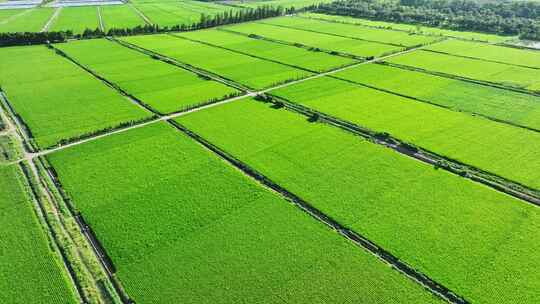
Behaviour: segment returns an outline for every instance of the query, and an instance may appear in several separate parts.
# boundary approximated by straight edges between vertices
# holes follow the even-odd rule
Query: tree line
[[[483,32],[501,35],[518,35],[523,39],[540,40],[540,2],[509,1],[498,1],[485,3],[468,0],[407,0],[391,1],[369,0],[339,0],[331,3],[320,4],[311,8],[315,12],[364,18],[392,22],[415,24],[426,26],[444,28],[454,30]]]
[[[108,36],[128,36],[133,35],[189,31],[213,27],[223,25],[250,21],[290,14],[294,12],[294,8],[287,8],[266,5],[255,8],[226,11],[213,15],[201,14],[200,20],[193,24],[180,24],[169,27],[168,26],[162,27],[156,24],[150,25],[138,26],[131,28],[112,28],[105,32],[98,29],[87,29],[81,34],[75,34],[71,31],[49,32],[42,32],[36,33],[32,32],[4,33],[0,33],[0,46],[39,44],[64,42],[70,39],[81,39],[98,38]]]

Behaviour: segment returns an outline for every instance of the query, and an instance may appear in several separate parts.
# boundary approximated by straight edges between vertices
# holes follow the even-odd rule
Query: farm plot
[[[482,43],[456,40],[448,40],[425,48],[427,49],[450,54],[471,57],[481,59],[494,61],[536,68],[540,68],[540,52],[536,51],[514,48]]]
[[[332,302],[431,303],[437,301],[422,288],[285,201],[266,190],[166,123],[159,123],[83,144],[51,154],[48,158],[56,170],[64,187],[93,229],[111,257],[119,277],[131,298],[138,303],[275,303],[281,300],[292,303]]]
[[[321,52],[317,52],[291,46],[248,37],[233,33],[212,29],[208,30],[195,31],[178,34],[178,36],[207,43],[251,55],[310,70],[311,71],[320,72],[329,70],[351,64],[357,61],[351,59],[338,56],[334,56]]]
[[[43,46],[29,46],[25,47],[0,48],[0,85],[6,94],[15,111],[19,114],[30,129],[37,144],[41,147],[48,147],[57,144],[61,141],[76,137],[131,121],[143,119],[149,116],[147,112],[141,109],[89,74],[75,65]]]
[[[334,76],[364,84],[385,90],[409,96],[461,111],[476,113],[522,126],[540,130],[540,98],[535,96],[492,87],[479,85],[467,82],[394,67],[376,64],[369,64],[360,66],[340,72]]]
[[[292,17],[283,17],[279,18],[274,18],[262,21],[262,23],[283,26],[302,30],[318,32],[333,35],[371,41],[387,44],[391,44],[409,47],[427,44],[435,41],[440,38],[430,36],[426,36],[399,31],[379,29],[371,28],[352,24],[329,22],[306,18]]]
[[[62,8],[62,9],[57,17],[53,22],[49,31],[66,31],[70,30],[75,34],[81,34],[87,29],[94,30],[99,28],[99,23],[98,16],[97,7],[93,6],[86,6],[82,7],[66,7]]]
[[[447,172],[426,165],[338,129],[319,123],[309,123],[304,116],[281,109],[274,109],[267,104],[247,100],[231,103],[190,114],[177,119],[180,123],[264,174],[277,183],[303,198],[323,212],[378,244],[405,262],[474,303],[534,303],[540,301],[540,295],[536,291],[540,286],[540,274],[529,270],[540,268],[540,209]]]
[[[315,13],[301,13],[299,16],[308,18],[319,19],[343,23],[362,25],[372,27],[397,30],[427,35],[453,37],[463,39],[490,42],[501,42],[514,38],[512,37],[506,37],[483,33],[469,32],[457,31],[433,27],[429,27],[409,24],[401,23],[396,23],[364,19],[345,16],[330,15]]]
[[[10,19],[5,19],[4,21],[0,21],[0,32],[40,32],[44,26],[50,18],[54,12],[54,9],[50,8],[41,8],[37,9],[32,9],[20,15]]]
[[[137,12],[128,5],[106,5],[100,7],[101,14],[105,29],[108,30],[114,28],[133,28],[137,26],[144,26],[145,22],[137,13]]]
[[[134,36],[121,38],[125,41],[175,59],[184,63],[201,68],[242,84],[251,88],[260,89],[272,86],[281,83],[305,77],[312,75],[312,73],[275,63],[215,47],[214,47],[168,35],[146,35],[144,36]]]
[[[215,81],[203,79],[196,74],[160,61],[155,60],[146,55],[122,46],[114,42],[102,39],[87,40],[54,45],[63,51],[80,63],[84,65],[106,79],[114,83],[160,113],[172,113],[194,105],[223,99],[241,93],[235,89]]]
[[[514,66],[490,62],[474,59],[464,58],[421,50],[394,57],[388,60],[389,62],[418,68],[426,70],[454,75],[484,81],[502,84],[513,87],[540,91],[540,70]]]
[[[23,180],[22,174],[17,166],[0,166],[0,220],[2,227],[0,234],[0,250],[1,254],[0,265],[0,303],[57,304],[76,303],[72,290],[68,285],[68,280],[57,256],[51,251],[47,237],[44,233],[33,209],[26,187],[28,187]]]
[[[378,56],[399,51],[404,48],[384,44],[365,41],[325,34],[318,33],[266,24],[258,22],[244,23],[231,26],[223,27],[224,29],[249,35],[254,35],[285,42],[292,44],[300,44],[308,47],[317,48],[330,51],[334,51],[362,57]]]
[[[453,111],[428,104],[329,78],[319,78],[274,91],[272,93],[321,112],[368,128],[378,132],[386,132],[400,139],[436,153],[523,184],[536,189],[540,189],[540,133],[519,128],[463,113]]]
[[[25,9],[2,9],[4,10],[0,10],[0,26],[5,23],[14,18],[20,14],[26,11]]]
[[[236,11],[238,8],[211,3],[203,3],[196,1],[190,1],[170,2],[147,2],[134,4],[138,9],[154,23],[161,26],[188,25],[200,22],[201,14],[212,15],[226,11]]]

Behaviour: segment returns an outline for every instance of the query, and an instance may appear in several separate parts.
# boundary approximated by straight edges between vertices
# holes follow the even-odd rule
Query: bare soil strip
[[[97,15],[99,23],[99,29],[103,32],[105,32],[105,26],[101,13],[101,6],[97,6]]]
[[[143,20],[147,25],[153,25],[154,23],[143,13],[134,5],[132,3],[128,3],[129,7],[135,11]]]
[[[54,13],[53,14],[49,19],[42,29],[41,32],[48,32],[49,30],[49,29],[56,20],[60,14],[63,7],[60,6],[56,8]]]

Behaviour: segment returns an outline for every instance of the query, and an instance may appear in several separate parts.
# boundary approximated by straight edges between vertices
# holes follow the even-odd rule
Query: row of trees
[[[284,15],[294,12],[293,8],[286,9],[279,7],[265,5],[252,9],[233,10],[220,13],[211,16],[202,14],[199,22],[189,25],[181,24],[170,27],[161,27],[158,25],[149,25],[139,26],[132,28],[112,28],[105,33],[99,29],[87,29],[81,34],[74,34],[70,31],[62,32],[22,33],[0,33],[0,46],[39,44],[61,42],[71,39],[80,39],[95,38],[107,36],[123,36],[169,32],[189,31],[217,26],[256,20]]]
[[[467,0],[409,0],[391,1],[369,0],[340,0],[332,3],[322,4],[312,8],[315,12],[366,18],[385,21],[407,23],[458,30],[475,31],[504,35],[519,35],[522,39],[540,40],[540,3],[526,2],[508,2],[504,1],[484,3]]]

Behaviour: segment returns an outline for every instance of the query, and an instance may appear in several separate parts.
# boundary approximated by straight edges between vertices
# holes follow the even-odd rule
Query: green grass
[[[97,7],[93,6],[85,6],[81,7],[64,7],[54,21],[48,31],[66,31],[70,30],[75,34],[81,34],[87,29],[94,30],[99,28],[99,23],[98,16]]]
[[[388,59],[389,62],[394,63],[411,66],[431,71],[440,72],[479,80],[492,82],[514,87],[540,91],[540,70],[533,69],[483,61],[474,59],[463,58],[449,55],[441,54],[420,50]]]
[[[387,43],[410,47],[430,43],[440,38],[431,36],[427,36],[412,34],[400,31],[378,29],[350,24],[321,21],[307,18],[291,17],[283,17],[279,18],[275,18],[263,21],[264,23],[284,26],[303,30],[319,32],[334,35],[347,37],[367,40],[382,43]]]
[[[72,290],[68,285],[68,281],[59,257],[52,251],[47,237],[36,216],[26,188],[23,179],[22,174],[17,166],[0,166],[0,220],[2,227],[0,234],[0,303],[47,304],[76,303]]]
[[[344,120],[352,122],[378,132],[386,132],[400,139],[436,153],[465,163],[536,189],[540,189],[540,152],[540,133],[518,128],[471,115],[467,113],[460,113],[424,103],[329,78],[318,78],[271,92],[292,101]]]
[[[195,31],[178,34],[179,36],[208,43],[262,58],[272,60],[318,72],[325,71],[354,63],[354,60],[338,56],[334,56],[321,52],[317,52],[291,46],[248,37],[228,32],[212,29],[208,30]]]
[[[105,29],[108,30],[112,28],[133,28],[137,26],[145,26],[145,21],[139,16],[135,10],[128,5],[106,5],[100,7],[101,14]]]
[[[202,79],[195,74],[188,71],[154,59],[146,55],[122,46],[114,42],[102,39],[94,39],[54,45],[85,66],[86,66],[106,79],[118,85],[123,89],[161,113],[171,113],[196,104],[225,98],[230,95],[240,93],[237,90],[214,81]]]
[[[455,110],[476,113],[534,129],[540,130],[540,98],[535,96],[492,87],[479,85],[463,81],[387,66],[375,64],[369,64],[346,70],[333,75],[337,77],[350,80],[382,89],[432,102]]]
[[[0,10],[0,26],[1,28],[3,24],[8,22],[13,18],[26,11],[26,9],[3,9],[5,10]]]
[[[457,40],[449,40],[429,46],[425,49],[433,50],[450,54],[471,57],[488,60],[531,67],[540,68],[540,52],[536,51],[500,46],[489,44],[474,42],[469,42]]]
[[[147,35],[141,36],[122,37],[122,40],[135,44],[161,54],[220,75],[254,89],[260,89],[272,86],[276,84],[291,80],[305,77],[311,75],[311,73],[279,64],[221,49],[167,35]]]
[[[34,138],[40,147],[48,147],[56,144],[64,139],[68,139],[133,120],[140,120],[150,115],[89,74],[72,63],[43,46],[29,46],[25,47],[0,48],[0,85],[6,93],[11,104],[31,130]]]
[[[510,39],[514,37],[506,37],[483,33],[457,31],[433,27],[420,26],[411,24],[395,23],[356,18],[345,16],[328,15],[315,13],[303,13],[299,16],[334,21],[342,23],[356,24],[368,26],[372,27],[392,29],[417,33],[428,35],[454,37],[462,39],[482,41],[493,42],[501,42]]]
[[[154,23],[164,27],[164,26],[185,25],[189,25],[200,22],[201,14],[210,15],[214,15],[226,11],[235,11],[239,9],[230,6],[226,6],[213,3],[208,3],[196,1],[181,1],[177,2],[173,1],[167,1],[163,2],[143,2],[134,4],[138,9]]]
[[[540,209],[442,170],[436,170],[432,167],[333,127],[317,123],[308,123],[305,117],[282,109],[272,109],[269,105],[248,100],[244,100],[190,114],[177,119],[181,123],[216,145],[240,159],[342,223],[361,233],[410,265],[474,303],[535,303],[540,301],[540,295],[536,291],[540,286],[539,273],[530,270],[540,268]]]
[[[384,303],[427,303],[436,302],[431,295],[419,286],[308,216],[297,208],[266,190],[166,123],[159,123],[87,143],[47,156],[56,169],[65,188],[93,229],[111,257],[118,271],[117,275],[130,296],[138,303],[276,303],[284,300],[290,303],[356,302],[361,301]]]
[[[41,31],[44,26],[50,18],[54,12],[54,9],[50,8],[40,8],[38,9],[32,9],[27,12],[8,20],[0,21],[0,32],[37,32]]]
[[[318,48],[326,50],[335,51],[357,56],[365,57],[372,56],[377,56],[398,51],[403,48],[383,44],[357,40],[349,38],[335,36],[276,26],[263,23],[264,21],[259,22],[245,23],[224,27],[225,29],[246,34],[254,34],[263,37],[295,44],[298,43],[306,46]]]

